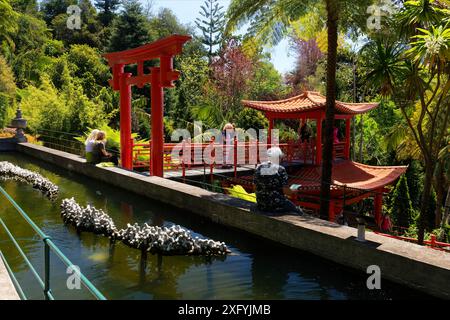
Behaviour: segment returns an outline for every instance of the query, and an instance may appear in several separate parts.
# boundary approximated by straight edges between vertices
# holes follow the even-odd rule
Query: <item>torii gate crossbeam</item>
[[[174,88],[173,81],[177,80],[179,76],[179,72],[173,70],[173,57],[182,53],[182,49],[184,44],[192,38],[189,36],[177,35],[173,35],[168,37],[140,47],[119,52],[109,53],[103,55],[108,61],[109,65],[112,69],[113,77],[110,81],[112,88],[116,91],[120,91],[120,112],[121,164],[123,168],[132,170],[132,148],[133,142],[131,136],[131,86],[135,85],[141,89],[148,82],[151,86],[151,156],[150,162],[151,175],[163,177],[163,157],[164,135],[163,117],[164,113],[163,97],[163,88]],[[160,59],[160,67],[150,68],[150,74],[144,73],[144,62],[156,59]],[[124,67],[131,64],[137,64],[137,75],[124,72]]]

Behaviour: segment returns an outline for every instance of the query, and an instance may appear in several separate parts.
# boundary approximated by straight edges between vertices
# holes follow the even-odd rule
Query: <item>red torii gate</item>
[[[104,54],[113,72],[113,77],[110,81],[112,88],[116,91],[120,91],[120,122],[121,154],[121,167],[132,170],[132,148],[133,142],[131,136],[131,86],[135,85],[140,88],[149,82],[151,89],[151,175],[163,177],[163,152],[164,138],[163,115],[164,111],[163,98],[163,88],[169,88],[174,87],[173,82],[179,78],[179,72],[173,70],[173,56],[181,54],[183,46],[192,37],[180,35],[173,35],[168,37],[140,47],[123,51]],[[152,67],[149,74],[144,73],[144,62],[153,59],[160,59],[160,67]],[[124,67],[131,64],[137,64],[137,75],[133,77],[132,73],[124,73]]]

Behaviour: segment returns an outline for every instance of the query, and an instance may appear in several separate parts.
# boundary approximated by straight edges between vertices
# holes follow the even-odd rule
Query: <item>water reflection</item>
[[[357,299],[366,298],[381,299],[415,297],[424,297],[416,292],[383,281],[383,290],[375,293],[365,289],[365,275],[338,266],[323,259],[213,224],[199,217],[92,180],[76,174],[71,174],[40,161],[14,154],[0,154],[0,160],[7,160],[26,168],[38,171],[60,187],[60,198],[53,204],[31,187],[12,181],[0,183],[30,216],[55,242],[72,261],[80,266],[81,270],[108,298],[119,299],[332,299]],[[175,223],[195,231],[197,235],[223,241],[231,248],[233,254],[224,257],[171,256],[142,255],[140,251],[130,248],[119,242],[111,242],[108,238],[87,233],[77,233],[73,228],[64,226],[59,213],[60,199],[73,197],[82,205],[91,204],[109,213],[118,228],[124,228],[129,223],[145,223],[162,227]],[[7,203],[0,197],[0,215],[9,226],[14,226],[14,235],[19,238],[33,264],[43,266],[43,244]],[[21,282],[30,283],[26,291],[31,297],[42,298],[41,291],[36,285],[23,261],[12,246],[8,245],[3,230],[0,233],[0,246]],[[74,294],[65,288],[65,268],[52,257],[52,288],[58,298],[73,298]],[[89,298],[89,293],[77,293],[77,298]]]

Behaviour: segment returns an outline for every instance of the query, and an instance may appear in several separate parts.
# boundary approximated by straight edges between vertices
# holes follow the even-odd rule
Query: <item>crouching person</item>
[[[256,169],[254,180],[256,188],[256,192],[257,208],[262,211],[277,213],[295,213],[299,215],[303,215],[303,211],[288,199],[286,197],[283,190],[288,184],[288,176],[284,166],[279,165],[279,161],[283,155],[281,149],[277,147],[273,147],[267,151],[268,161],[261,163]]]

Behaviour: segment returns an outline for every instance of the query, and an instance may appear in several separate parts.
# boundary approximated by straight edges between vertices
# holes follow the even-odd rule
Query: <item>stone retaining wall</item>
[[[21,152],[61,167],[136,193],[192,212],[207,218],[216,223],[242,230],[294,248],[301,249],[343,265],[366,272],[368,266],[375,265],[380,267],[382,277],[406,286],[417,289],[440,298],[450,299],[450,254],[414,244],[378,235],[370,232],[366,233],[367,242],[361,243],[354,240],[356,229],[309,217],[288,216],[272,217],[252,212],[252,204],[245,201],[159,177],[148,177],[119,168],[101,168],[88,164],[78,156],[40,146],[27,143],[17,144],[17,150]]]

